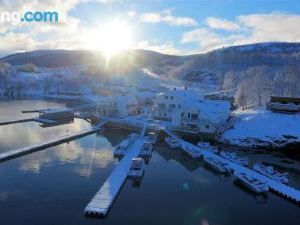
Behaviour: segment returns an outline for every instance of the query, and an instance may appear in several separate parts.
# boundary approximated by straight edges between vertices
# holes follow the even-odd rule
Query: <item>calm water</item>
[[[146,167],[146,172],[140,187],[134,187],[131,181],[126,182],[107,217],[100,220],[84,218],[83,209],[103,183],[117,164],[117,160],[113,159],[113,148],[129,133],[115,129],[106,129],[103,134],[95,134],[58,146],[0,164],[0,224],[11,225],[24,225],[47,224],[51,225],[84,224],[129,224],[133,225],[170,224],[197,225],[201,224],[220,225],[251,225],[256,224],[271,225],[284,225],[300,224],[300,207],[293,204],[272,193],[262,196],[254,196],[234,182],[234,178],[221,176],[206,168],[201,161],[192,160],[179,152],[168,148],[162,143],[158,145],[149,163]],[[74,123],[48,128],[42,128],[36,123],[26,123],[0,127],[0,152],[42,141],[58,135],[83,129],[90,126],[87,122],[75,119]],[[24,109],[33,108],[62,107],[64,103],[51,102],[34,100],[26,101],[0,101],[0,122],[25,115],[18,113]],[[289,166],[293,184],[300,186],[298,162],[290,163],[283,163],[281,156],[273,155],[274,161],[282,167]],[[248,154],[253,158],[266,158],[265,154]]]

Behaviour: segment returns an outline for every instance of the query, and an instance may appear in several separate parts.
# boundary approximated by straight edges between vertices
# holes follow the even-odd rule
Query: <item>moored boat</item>
[[[118,145],[115,150],[114,152],[114,156],[118,157],[123,156],[125,155],[127,151],[132,145],[134,141],[138,138],[138,134],[134,133],[133,133],[129,135],[128,136],[128,137],[119,144]]]
[[[225,173],[230,173],[231,171],[230,166],[229,168],[228,163],[222,161],[213,157],[204,157],[204,161],[212,168],[220,172]]]
[[[248,158],[246,157],[238,157],[235,152],[228,152],[222,151],[221,150],[220,155],[227,159],[231,161],[239,164],[243,166],[248,166],[249,162]]]
[[[199,142],[198,141],[197,146],[203,150],[205,150],[209,151],[213,153],[217,153],[219,152],[218,148],[215,147],[210,144],[211,143],[205,142]]]
[[[131,144],[131,141],[127,139],[126,139],[122,141],[121,142],[116,148],[114,152],[114,156],[124,156],[126,153]]]
[[[288,177],[288,173],[281,173],[275,170],[274,170],[273,166],[266,166],[259,162],[257,162],[253,165],[253,169],[258,172],[272,179],[281,183],[283,183],[287,184],[289,182]]]
[[[246,173],[240,172],[235,171],[234,174],[238,180],[248,188],[253,191],[257,193],[263,193],[269,191],[269,187],[266,183],[266,182],[259,180],[253,176],[251,175],[247,175]]]
[[[131,178],[141,178],[143,176],[145,163],[143,159],[141,158],[133,158],[132,161],[132,163],[128,173],[128,177]]]
[[[150,132],[147,137],[149,141],[153,144],[155,144],[157,140],[157,134],[153,132]]]
[[[143,144],[143,145],[139,155],[142,157],[151,157],[153,148],[152,143],[153,142],[147,141]]]
[[[177,140],[171,137],[167,137],[164,139],[165,141],[171,148],[175,148],[180,146]]]

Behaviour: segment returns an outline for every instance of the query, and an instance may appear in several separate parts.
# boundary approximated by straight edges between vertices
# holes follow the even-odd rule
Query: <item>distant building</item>
[[[300,98],[292,97],[273,96],[271,96],[270,102],[267,103],[267,109],[271,110],[275,112],[280,112],[291,113],[300,112]]]
[[[214,138],[217,133],[219,127],[226,123],[229,117],[231,105],[230,101],[214,100],[206,100],[202,98],[195,92],[191,90],[186,89],[180,90],[174,89],[174,90],[163,93],[158,94],[155,99],[154,104],[154,110],[153,117],[156,119],[166,120],[171,121],[172,128],[175,130],[187,133],[191,133],[195,134],[209,137]]]
[[[140,105],[135,97],[127,95],[118,95],[114,96],[109,96],[102,99],[100,101],[98,105],[98,114],[101,116],[113,116],[111,117],[127,116],[140,114],[142,110],[142,106]]]

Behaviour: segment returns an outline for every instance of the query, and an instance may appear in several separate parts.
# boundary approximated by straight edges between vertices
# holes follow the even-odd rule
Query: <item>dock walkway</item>
[[[126,180],[128,173],[132,163],[132,158],[138,157],[144,143],[144,138],[139,137],[134,143],[131,150],[125,155],[117,166],[93,198],[84,210],[84,214],[91,216],[98,216],[102,217],[106,215],[113,202],[117,196],[121,188]]]
[[[0,162],[2,162],[25,155],[38,151],[57,145],[76,139],[95,133],[99,131],[100,131],[102,125],[103,125],[108,121],[103,121],[103,122],[94,127],[93,128],[71,134],[65,135],[62,136],[42,143],[36,144],[31,145],[23,147],[0,154]]]
[[[252,176],[259,180],[267,183],[270,189],[279,194],[285,197],[298,203],[300,203],[300,191],[294,188],[276,181],[261,174],[255,171],[250,168],[246,167],[228,160],[219,155],[203,149],[197,146],[183,140],[176,135],[174,133],[167,129],[163,129],[167,134],[178,141],[181,148],[182,149],[192,157],[197,159],[201,154],[205,157],[211,157],[221,161],[226,162],[231,169],[231,170],[235,171],[242,172],[250,176]]]
[[[108,212],[110,208],[122,187],[127,178],[128,173],[132,163],[132,159],[139,156],[141,150],[146,140],[145,140],[144,136],[147,129],[147,125],[143,125],[139,138],[136,139],[133,145],[126,155],[122,158],[120,162],[99,190],[84,210],[85,215],[90,216],[97,216],[104,217]]]
[[[13,124],[19,123],[28,122],[34,121],[35,118],[28,118],[30,119],[26,119],[14,120],[2,122],[0,122],[0,126],[8,125]]]

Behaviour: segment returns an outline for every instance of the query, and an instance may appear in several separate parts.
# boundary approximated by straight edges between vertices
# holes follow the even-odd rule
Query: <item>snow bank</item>
[[[245,111],[238,111],[234,112],[234,113],[238,119],[236,123],[233,128],[224,132],[220,140],[222,142],[228,144],[245,147],[282,147],[289,143],[300,142],[300,113],[294,114],[290,114],[276,113],[266,110],[249,110]]]

